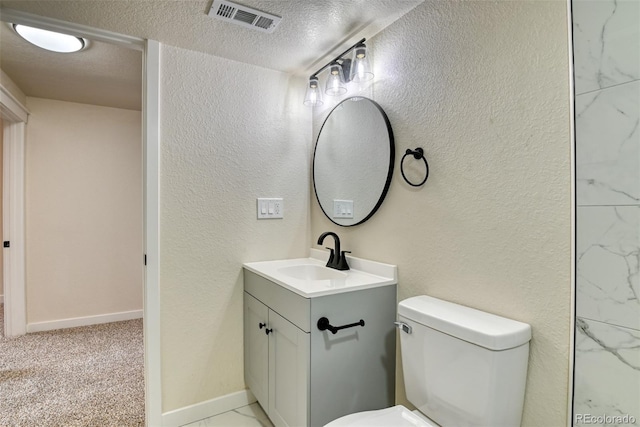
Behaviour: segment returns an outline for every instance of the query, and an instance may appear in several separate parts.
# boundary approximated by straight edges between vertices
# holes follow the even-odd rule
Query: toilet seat
[[[325,425],[325,427],[438,427],[438,425],[427,420],[425,416],[420,416],[401,405],[391,407],[379,410],[361,412],[348,415],[339,418]]]

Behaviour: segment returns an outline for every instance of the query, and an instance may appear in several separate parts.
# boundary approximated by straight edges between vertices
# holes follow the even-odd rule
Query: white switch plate
[[[257,219],[270,219],[283,218],[284,207],[282,198],[257,198]]]
[[[353,218],[353,200],[334,200],[334,211],[333,218]]]

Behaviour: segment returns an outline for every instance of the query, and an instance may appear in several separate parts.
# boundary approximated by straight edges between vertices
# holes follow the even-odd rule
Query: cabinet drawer
[[[310,332],[310,300],[299,295],[250,271],[243,269],[244,275],[244,290],[251,295],[260,301],[305,332]]]

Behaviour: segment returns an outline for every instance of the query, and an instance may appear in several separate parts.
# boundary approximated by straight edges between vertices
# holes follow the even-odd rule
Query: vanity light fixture
[[[70,35],[46,30],[19,24],[12,24],[14,31],[24,39],[30,43],[43,49],[59,53],[71,53],[79,51],[83,49],[88,45],[85,39]]]
[[[340,96],[346,94],[348,90],[346,85],[350,82],[361,83],[373,79],[374,75],[371,70],[370,64],[367,55],[367,49],[364,43],[367,40],[363,38],[344,52],[321,68],[310,76],[304,102],[305,106],[319,106],[323,104],[321,94],[318,88],[319,84],[318,75],[329,68],[329,73],[325,85],[325,94],[332,96]],[[345,57],[353,51],[353,58]]]

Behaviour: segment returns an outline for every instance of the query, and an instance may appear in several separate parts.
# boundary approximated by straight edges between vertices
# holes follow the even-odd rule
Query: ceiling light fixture
[[[318,88],[319,84],[318,75],[328,68],[330,72],[325,84],[325,94],[332,96],[339,96],[344,95],[348,90],[346,85],[350,82],[361,83],[373,79],[374,75],[371,70],[370,64],[367,55],[367,49],[364,43],[367,40],[363,38],[344,52],[321,68],[310,76],[304,103],[307,106],[319,106],[323,104],[321,94]],[[353,58],[346,58],[344,57],[352,51],[354,52]]]
[[[87,40],[74,36],[23,25],[21,24],[12,24],[14,31],[24,39],[30,43],[41,48],[54,52],[63,53],[70,53],[79,51],[83,49],[87,46]]]

